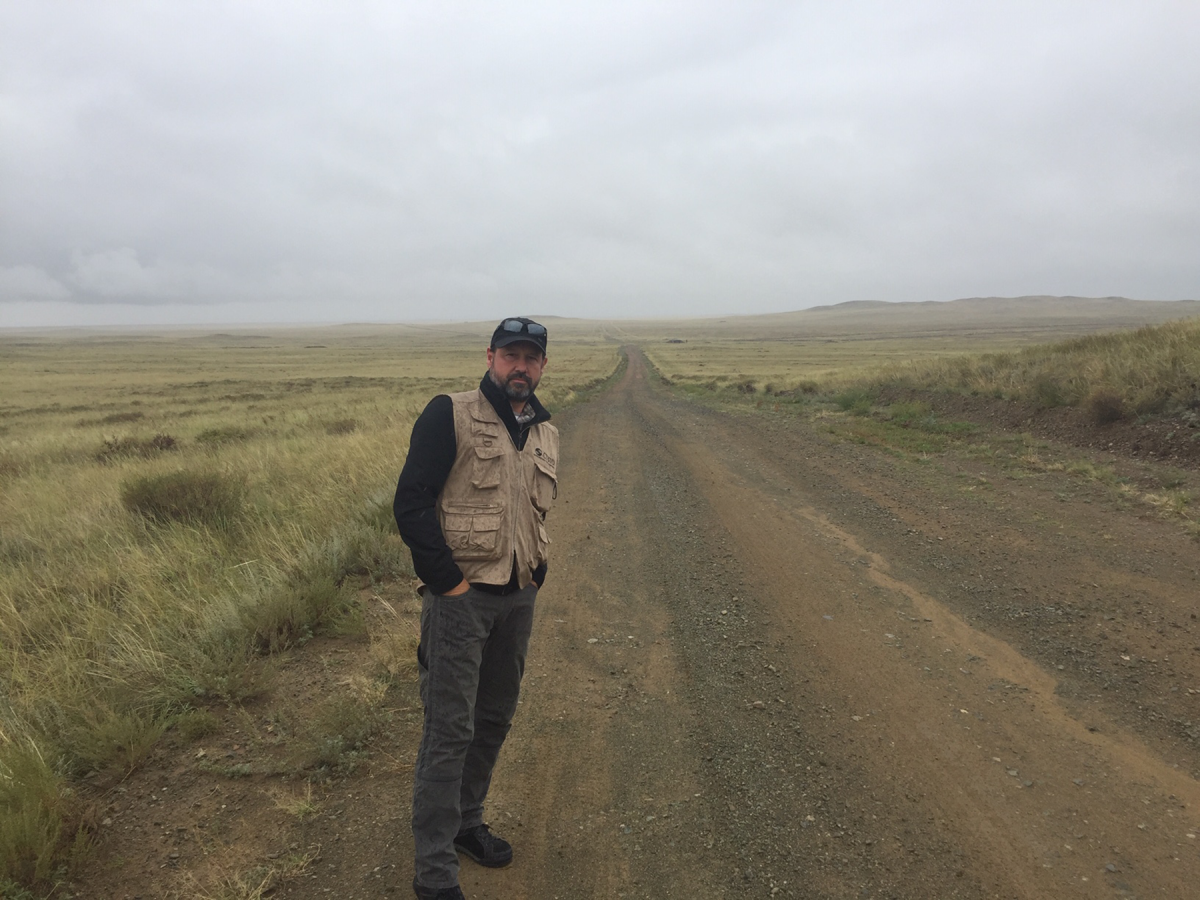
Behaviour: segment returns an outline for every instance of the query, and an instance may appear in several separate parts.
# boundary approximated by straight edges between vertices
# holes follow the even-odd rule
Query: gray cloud
[[[1163,299],[1200,296],[1200,120],[1194,114],[1200,8],[1181,2],[907,3],[730,3],[480,4],[350,3],[78,4],[52,1],[0,9],[0,325],[63,322],[303,321],[497,317],[513,309],[582,316],[675,315],[778,310],[855,299],[918,300],[1029,293],[1116,294]]]

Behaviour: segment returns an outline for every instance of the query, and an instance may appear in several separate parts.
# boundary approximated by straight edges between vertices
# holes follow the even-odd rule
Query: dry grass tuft
[[[302,789],[299,793],[279,787],[270,791],[270,797],[276,807],[289,815],[299,819],[305,819],[314,815],[320,810],[321,805],[320,801],[314,798],[313,786],[311,781],[306,781]]]
[[[139,421],[145,418],[145,413],[138,411],[132,411],[120,413],[110,414],[99,419],[99,424],[112,424],[127,423]]]
[[[96,457],[98,461],[107,463],[125,457],[152,458],[164,452],[178,450],[178,441],[173,436],[159,433],[149,438],[128,437],[104,439],[102,448],[97,452]]]
[[[159,524],[178,522],[205,525],[216,528],[228,528],[237,522],[242,510],[245,488],[241,480],[219,472],[183,470],[164,474],[135,476],[121,485],[121,500],[126,509],[152,522]]]
[[[222,445],[245,442],[253,438],[258,433],[258,429],[248,427],[230,426],[222,426],[213,428],[208,428],[197,433],[194,439],[198,444],[208,447],[218,447]]]
[[[1097,425],[1108,425],[1124,419],[1126,415],[1124,403],[1120,395],[1114,391],[1104,388],[1095,388],[1084,399],[1082,406],[1090,421]]]
[[[269,896],[283,881],[301,876],[308,871],[318,856],[319,850],[304,854],[291,854],[265,864],[252,867],[242,872],[220,872],[202,882],[189,874],[186,890],[170,895],[173,900],[260,900]]]
[[[406,620],[401,619],[394,607],[380,599],[392,614],[392,624],[374,628],[370,632],[369,656],[374,663],[393,678],[415,677],[417,673],[417,650],[420,640],[419,626],[415,617]]]
[[[31,888],[44,888],[59,871],[70,866],[87,848],[87,837],[81,826],[82,810],[75,795],[63,777],[53,770],[35,744],[29,740],[18,742],[7,741],[0,733],[0,793],[0,891],[8,885],[20,885]]]

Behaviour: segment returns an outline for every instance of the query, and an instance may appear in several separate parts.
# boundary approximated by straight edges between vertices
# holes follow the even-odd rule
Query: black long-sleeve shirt
[[[462,582],[463,576],[445,540],[436,511],[436,503],[455,461],[457,450],[452,400],[446,395],[438,395],[431,400],[414,424],[407,458],[399,478],[393,505],[394,515],[402,538],[411,551],[415,573],[434,593],[444,594]],[[523,449],[530,425],[547,421],[551,416],[532,394],[528,401],[535,413],[533,419],[524,424],[518,423],[505,393],[485,375],[479,388],[500,417],[518,450]],[[544,582],[547,566],[543,563],[533,574],[533,580],[540,585]],[[517,575],[514,568],[509,586],[514,586]]]

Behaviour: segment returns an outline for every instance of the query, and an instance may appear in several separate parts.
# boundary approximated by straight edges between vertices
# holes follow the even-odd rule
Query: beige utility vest
[[[524,450],[518,451],[503,421],[481,390],[451,394],[457,447],[456,459],[436,504],[443,534],[455,560],[468,582],[501,585],[509,583],[515,555],[519,584],[523,589],[530,583],[533,570],[547,560],[549,540],[543,523],[557,492],[558,430],[546,421],[529,427]]]

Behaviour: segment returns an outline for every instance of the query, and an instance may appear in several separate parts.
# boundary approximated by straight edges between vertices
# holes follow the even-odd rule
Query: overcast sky
[[[1200,298],[1200,5],[1192,0],[809,2],[404,2],[0,0],[0,325],[314,322],[491,319],[511,313],[596,317],[711,315],[779,311],[850,300],[940,300],[983,295],[1065,294],[1163,299]]]

